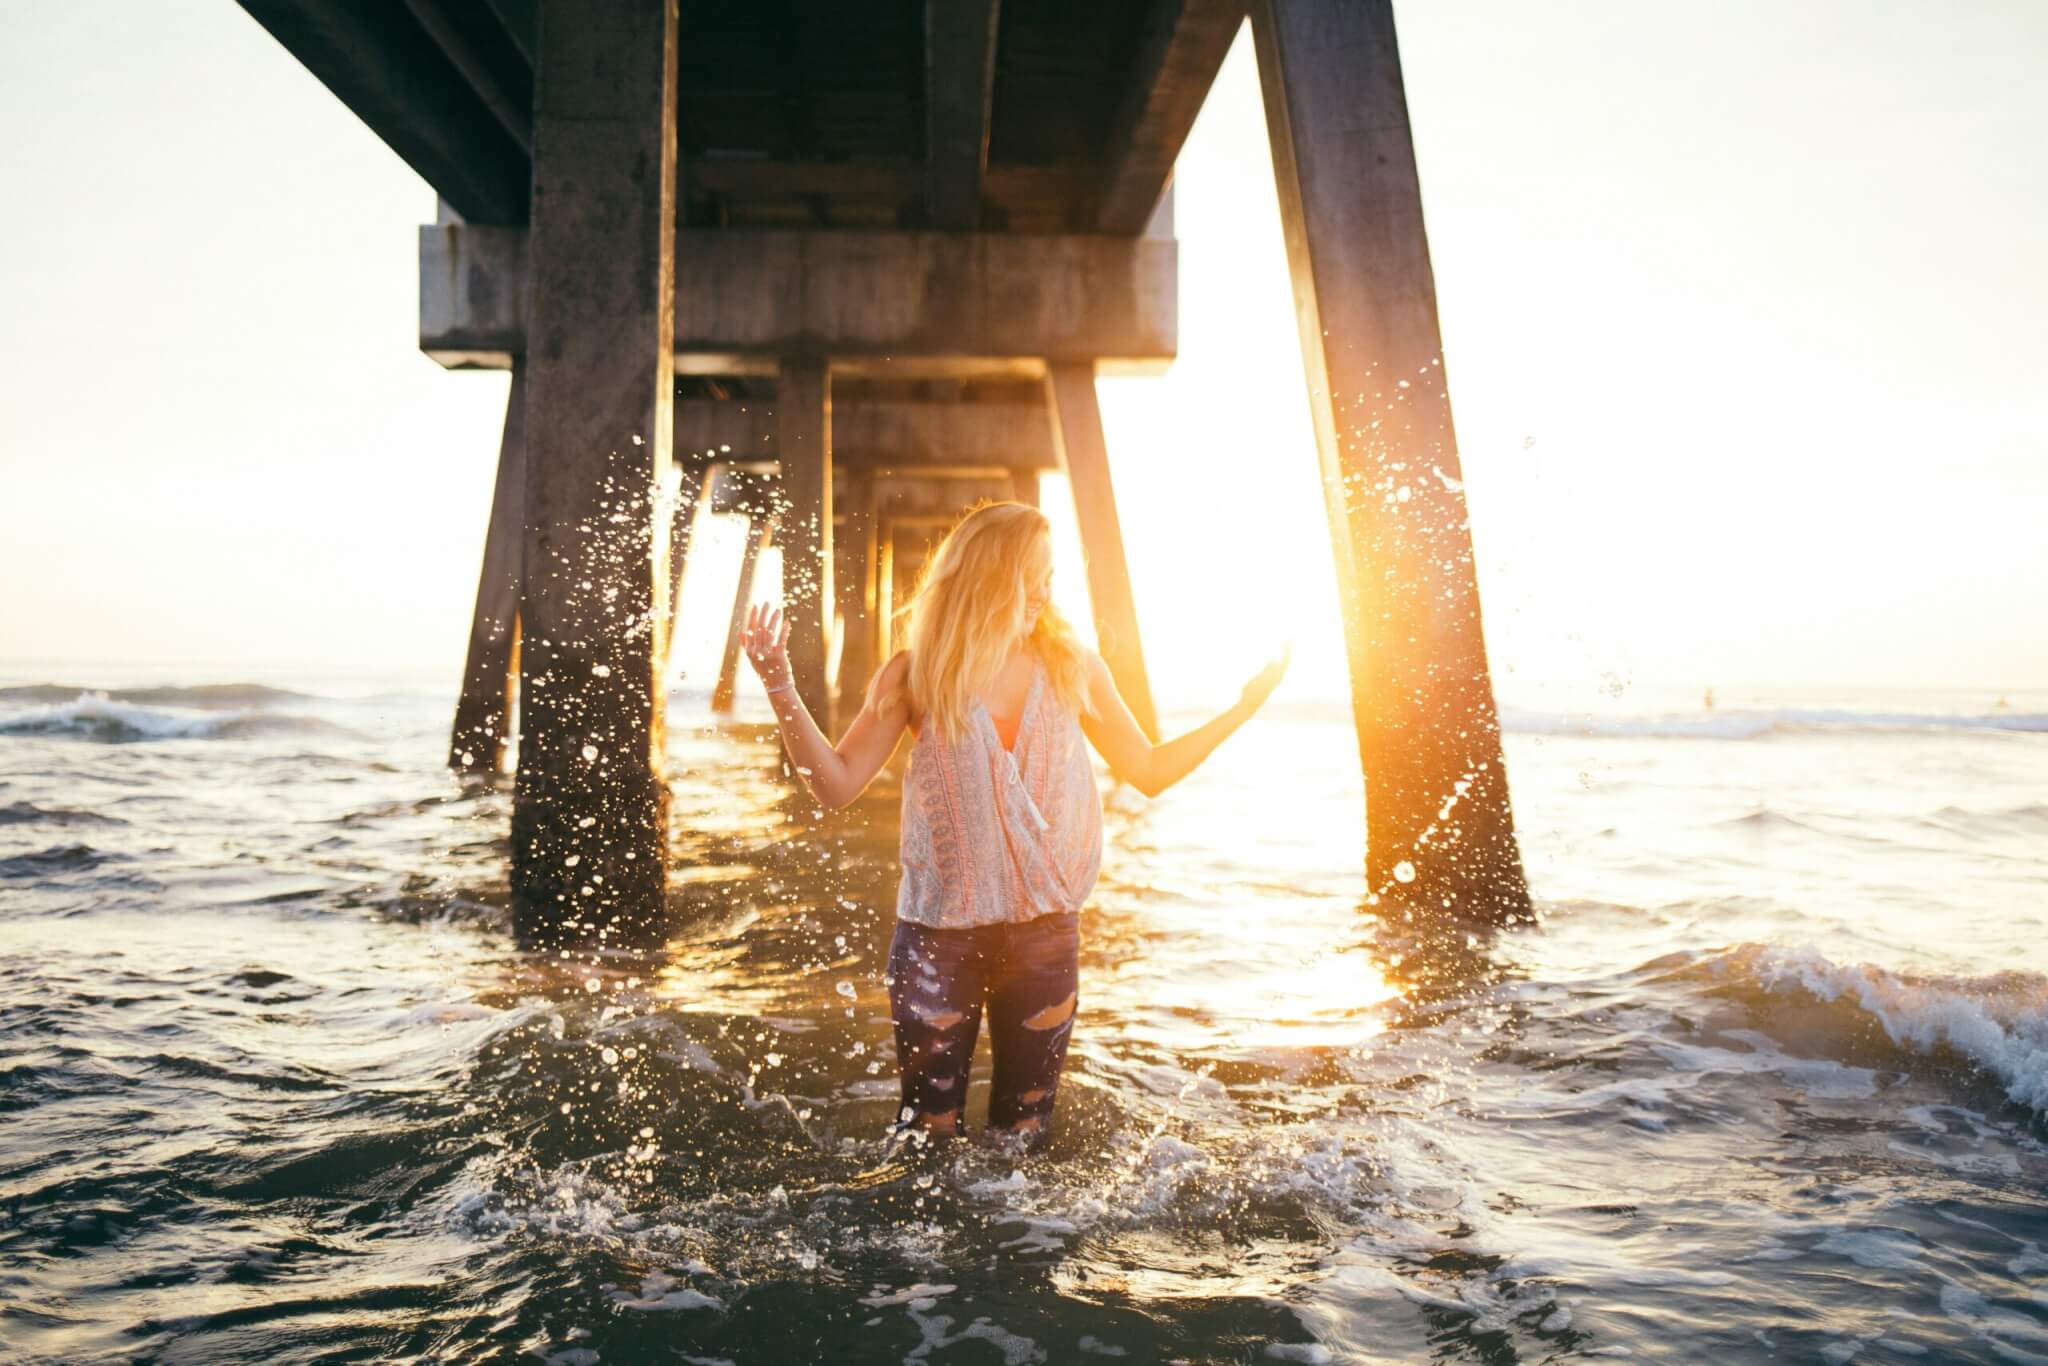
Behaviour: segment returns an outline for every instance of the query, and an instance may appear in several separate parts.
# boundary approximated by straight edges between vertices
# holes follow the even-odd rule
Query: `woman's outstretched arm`
[[[825,807],[843,807],[862,793],[887,761],[909,719],[903,691],[895,687],[907,665],[907,655],[900,653],[887,663],[870,684],[862,708],[836,747],[826,738],[796,692],[786,653],[788,626],[779,609],[756,603],[749,611],[743,641],[747,656],[766,688],[785,745],[796,771],[817,801]]]
[[[1084,733],[1108,765],[1113,775],[1149,796],[1156,796],[1192,772],[1231,734],[1256,712],[1277,685],[1291,657],[1291,645],[1246,684],[1238,702],[1203,724],[1179,736],[1155,744],[1149,740],[1120,695],[1106,664],[1095,651],[1087,652],[1089,694],[1093,714],[1081,717]]]

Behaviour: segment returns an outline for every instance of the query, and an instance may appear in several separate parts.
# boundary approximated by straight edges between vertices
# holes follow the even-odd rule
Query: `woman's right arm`
[[[749,659],[767,687],[784,743],[799,777],[821,805],[834,808],[848,805],[866,789],[893,752],[908,719],[907,692],[898,686],[907,668],[908,654],[900,652],[880,670],[870,684],[862,708],[836,746],[829,742],[793,688],[786,653],[787,623],[777,610],[758,604],[751,608],[743,641]]]

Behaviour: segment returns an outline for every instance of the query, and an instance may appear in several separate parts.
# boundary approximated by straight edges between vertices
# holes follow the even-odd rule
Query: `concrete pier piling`
[[[1100,649],[1142,725],[1158,733],[1094,377],[1159,372],[1179,345],[1173,165],[1247,12],[1246,0],[1050,0],[813,9],[664,0],[489,0],[483,4],[239,0],[245,9],[437,190],[445,207],[420,233],[420,349],[451,369],[514,367],[514,392],[450,759],[461,768],[493,768],[505,743],[516,657],[521,748],[513,818],[513,893],[528,929],[563,936],[653,925],[665,902],[664,681],[693,516],[714,478],[773,479],[773,496],[739,511],[776,517],[796,686],[828,734],[849,722],[931,541],[977,497],[1036,499],[1039,474],[1063,469],[1072,485]],[[1390,0],[1258,0],[1250,5],[1314,415],[1367,793],[1366,872],[1371,887],[1432,914],[1514,915],[1527,909],[1487,664]]]
[[[1510,807],[1496,708],[1488,670],[1462,477],[1446,387],[1434,286],[1390,0],[1254,0],[1251,11],[1344,617],[1358,746],[1366,783],[1367,877],[1374,890],[1413,910],[1493,918],[1526,915],[1530,908]]]
[[[669,795],[663,772],[669,525],[657,512],[672,453],[675,243],[677,0],[539,0],[527,360],[529,451],[521,612],[521,746],[512,817],[512,893],[523,931],[535,937],[635,935],[660,924],[665,907]]]

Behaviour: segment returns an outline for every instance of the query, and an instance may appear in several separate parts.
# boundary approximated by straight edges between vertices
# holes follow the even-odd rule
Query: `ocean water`
[[[1105,784],[1109,850],[1084,926],[1080,1014],[1051,1143],[1025,1160],[980,1146],[884,1160],[896,1078],[882,972],[894,901],[893,788],[826,818],[791,788],[760,716],[715,724],[689,694],[672,704],[676,933],[658,952],[593,961],[520,951],[505,915],[506,790],[464,786],[440,768],[450,699],[435,692],[303,679],[291,688],[168,686],[117,668],[84,678],[10,669],[0,723],[0,1357],[20,1361],[1052,1362],[1659,1361],[2048,1361],[2048,696],[1649,697],[1625,688],[1592,713],[1507,698],[1509,770],[1540,922],[1499,932],[1449,931],[1382,916],[1361,882],[1362,796],[1344,710],[1277,701],[1184,784],[1155,801]],[[983,1045],[968,1114],[978,1128],[988,1056]]]

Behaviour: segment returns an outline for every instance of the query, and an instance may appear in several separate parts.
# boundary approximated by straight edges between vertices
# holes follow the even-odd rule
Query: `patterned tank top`
[[[1005,749],[987,708],[975,701],[964,733],[949,745],[929,720],[916,737],[902,791],[899,918],[934,928],[959,928],[1032,919],[1045,914],[1079,910],[1097,882],[1102,854],[1101,796],[1077,715],[1046,682],[1043,662],[1035,659],[1012,750]]]

